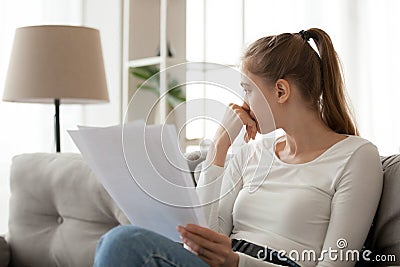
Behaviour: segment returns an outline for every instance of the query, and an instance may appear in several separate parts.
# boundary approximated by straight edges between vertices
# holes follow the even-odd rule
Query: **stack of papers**
[[[191,223],[207,226],[204,214],[195,190],[193,180],[182,152],[180,151],[176,131],[174,125],[158,125],[146,126],[143,121],[137,121],[126,124],[104,128],[90,127],[79,127],[78,131],[68,131],[84,158],[102,184],[133,225],[136,225],[154,231],[175,241],[180,241],[179,234],[176,230],[176,226]]]

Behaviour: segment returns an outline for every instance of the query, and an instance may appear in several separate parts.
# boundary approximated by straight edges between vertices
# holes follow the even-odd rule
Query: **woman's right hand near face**
[[[214,144],[213,153],[209,153],[207,158],[212,161],[215,165],[222,166],[224,165],[226,155],[229,148],[232,144],[239,134],[244,125],[246,126],[245,141],[247,142],[256,137],[257,131],[257,124],[250,115],[250,110],[249,106],[245,102],[242,106],[235,104],[230,103],[224,116],[224,117],[215,135],[213,142]],[[210,159],[211,155],[214,159]]]
[[[225,114],[220,126],[214,138],[214,143],[218,146],[224,146],[229,148],[240,132],[244,124],[246,127],[245,140],[247,143],[250,139],[254,139],[257,133],[257,127],[256,123],[250,115],[250,110],[249,106],[245,103],[241,106],[236,104],[231,103]]]

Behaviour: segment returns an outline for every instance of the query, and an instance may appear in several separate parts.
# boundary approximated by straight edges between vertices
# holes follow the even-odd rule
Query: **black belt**
[[[242,240],[232,239],[232,250],[238,252],[244,253],[252,257],[268,262],[285,266],[296,267],[300,267],[298,264],[286,256],[279,254],[279,252],[266,247],[259,246],[255,244]]]

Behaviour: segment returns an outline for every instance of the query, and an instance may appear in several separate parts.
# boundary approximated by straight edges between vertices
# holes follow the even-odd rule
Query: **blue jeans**
[[[131,225],[127,225],[114,228],[102,236],[97,246],[94,265],[96,267],[101,267],[105,266],[110,267],[116,266],[120,267],[131,266],[141,266],[162,267],[166,266],[185,267],[210,267],[202,259],[186,249],[181,245],[165,237],[151,231]]]

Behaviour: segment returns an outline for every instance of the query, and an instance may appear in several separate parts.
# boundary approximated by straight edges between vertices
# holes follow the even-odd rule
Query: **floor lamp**
[[[60,115],[59,108],[60,104],[77,104],[109,102],[99,31],[95,29],[86,27],[56,25],[44,25],[24,27],[16,29],[12,51],[10,59],[3,98],[4,101],[32,103],[55,103],[55,129],[56,151],[60,152],[61,148],[60,135]]]

